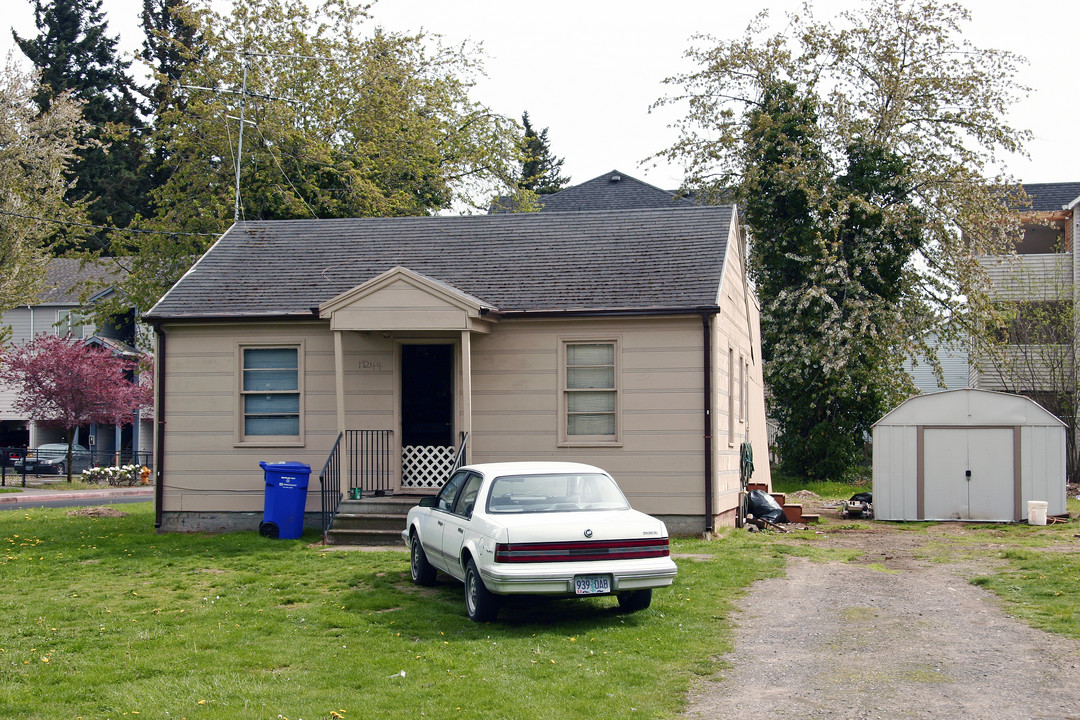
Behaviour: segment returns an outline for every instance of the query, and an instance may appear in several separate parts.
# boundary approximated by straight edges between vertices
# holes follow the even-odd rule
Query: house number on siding
[[[363,359],[359,361],[358,367],[360,370],[379,371],[383,370],[381,361]]]

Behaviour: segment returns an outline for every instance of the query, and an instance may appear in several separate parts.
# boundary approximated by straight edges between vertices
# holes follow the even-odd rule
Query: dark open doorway
[[[402,345],[401,361],[402,399],[402,446],[437,446],[446,447],[454,445],[453,430],[453,345],[445,344],[419,345]]]

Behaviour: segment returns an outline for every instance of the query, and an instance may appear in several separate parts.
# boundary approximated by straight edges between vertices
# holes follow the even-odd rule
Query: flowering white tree
[[[769,35],[762,16],[733,42],[703,38],[687,55],[699,69],[667,80],[682,91],[658,104],[688,104],[677,143],[660,155],[686,165],[687,183],[706,198],[726,197],[736,188],[745,223],[753,237],[749,261],[761,303],[764,370],[771,397],[770,410],[781,428],[780,455],[786,469],[811,476],[836,478],[858,461],[868,429],[904,392],[903,358],[912,354],[934,355],[924,341],[930,331],[947,341],[976,324],[968,319],[988,310],[985,278],[972,250],[992,251],[1011,235],[1000,230],[1017,223],[1000,194],[1005,178],[993,178],[993,166],[1002,151],[1018,152],[1029,134],[1007,124],[1008,108],[1025,89],[1012,82],[1019,58],[1006,52],[976,48],[962,38],[961,26],[971,18],[963,7],[938,0],[880,0],[828,23],[815,22],[808,2],[781,33]]]

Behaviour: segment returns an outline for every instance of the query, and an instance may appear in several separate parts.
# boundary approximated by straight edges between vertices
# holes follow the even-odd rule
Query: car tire
[[[56,465],[56,471],[57,475],[66,475],[65,464],[61,462]]]
[[[652,592],[652,588],[619,593],[618,597],[619,607],[622,612],[637,612],[648,608],[651,604]]]
[[[432,586],[436,584],[437,570],[429,563],[419,540],[417,533],[413,531],[410,537],[410,572],[413,583],[419,586]]]
[[[497,617],[499,601],[497,597],[487,589],[484,584],[474,561],[470,559],[467,565],[464,578],[466,606],[469,618],[475,622],[485,622],[492,621]]]

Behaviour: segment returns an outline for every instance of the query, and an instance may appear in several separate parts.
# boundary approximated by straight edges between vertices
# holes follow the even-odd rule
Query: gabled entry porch
[[[437,491],[456,466],[463,462],[472,425],[472,365],[471,340],[473,333],[488,333],[493,320],[481,301],[405,268],[397,267],[321,305],[318,316],[329,319],[334,336],[333,372],[335,380],[338,439],[322,470],[324,532],[342,498],[432,494]]]

